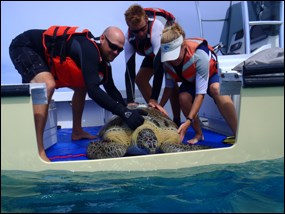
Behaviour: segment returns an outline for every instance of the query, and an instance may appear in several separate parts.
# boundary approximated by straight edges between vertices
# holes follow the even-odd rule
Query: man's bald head
[[[124,34],[121,30],[120,28],[114,26],[110,26],[106,28],[100,38],[101,42],[101,51],[103,56],[106,60],[110,62],[114,60],[119,54],[123,49],[123,47],[125,42],[125,38]]]
[[[125,41],[125,37],[124,34],[120,28],[114,26],[111,26],[107,27],[103,33],[105,35],[106,35],[109,40],[114,41],[114,43],[120,45],[118,46],[123,46]]]

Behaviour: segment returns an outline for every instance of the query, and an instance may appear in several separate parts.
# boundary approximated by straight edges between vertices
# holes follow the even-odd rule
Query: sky
[[[88,29],[92,32],[94,36],[100,36],[105,29],[109,26],[118,26],[124,33],[128,30],[124,17],[124,13],[130,5],[137,3],[144,7],[155,7],[162,8],[170,12],[175,16],[177,21],[184,29],[187,37],[203,37],[207,39],[210,44],[215,45],[219,43],[219,33],[222,27],[221,24],[215,25],[212,23],[203,25],[204,36],[200,34],[200,26],[198,20],[195,1],[101,1],[1,1],[1,84],[16,84],[21,83],[21,77],[15,69],[10,59],[8,50],[11,42],[14,37],[23,32],[30,29],[46,29],[50,26],[55,25],[59,25],[78,26],[82,29]],[[201,8],[201,15],[203,19],[212,19],[215,12],[216,18],[225,18],[225,7],[229,5],[229,1],[223,2],[215,2],[215,10],[213,10],[213,2],[202,1],[198,3]],[[125,63],[124,54],[123,52],[111,63],[112,67],[114,80],[115,84],[119,90],[125,90],[124,76],[125,70]],[[137,70],[143,58],[137,55]]]

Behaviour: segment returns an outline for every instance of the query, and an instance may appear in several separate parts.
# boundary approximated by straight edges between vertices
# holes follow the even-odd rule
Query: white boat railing
[[[245,39],[245,53],[247,54],[251,53],[251,49],[250,34],[250,26],[263,25],[279,25],[279,47],[284,48],[284,39],[284,2],[282,1],[279,3],[281,4],[280,9],[280,20],[274,21],[270,20],[262,21],[249,21],[248,8],[248,3],[247,1],[243,1],[242,3],[243,21],[243,26],[245,34],[244,33]]]

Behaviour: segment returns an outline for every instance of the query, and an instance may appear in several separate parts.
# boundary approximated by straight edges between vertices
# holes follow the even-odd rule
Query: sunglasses
[[[123,51],[125,49],[120,47],[119,47],[111,42],[105,35],[106,40],[108,43],[108,45],[110,48],[111,49],[114,51],[118,51],[119,53]]]
[[[131,30],[131,32],[134,32],[132,33],[137,34],[142,31],[142,32],[145,31],[146,27],[147,29],[147,23],[146,25],[139,29],[135,30]]]

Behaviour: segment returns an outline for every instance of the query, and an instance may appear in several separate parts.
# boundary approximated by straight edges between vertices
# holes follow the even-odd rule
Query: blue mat
[[[52,162],[59,161],[85,160],[89,160],[86,156],[86,151],[89,144],[92,140],[84,139],[86,140],[80,140],[72,141],[71,138],[72,129],[71,128],[67,129],[58,129],[57,136],[58,142],[46,150],[46,153]],[[223,135],[204,129],[203,128],[204,141],[200,141],[195,145],[205,145],[214,148],[228,147],[232,145],[223,143],[223,141],[227,136]],[[96,126],[94,127],[87,127],[83,130],[93,135],[97,135],[99,131],[102,126]],[[194,137],[195,134],[191,126],[187,132],[184,139],[184,144],[188,140]]]

